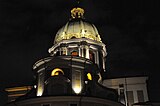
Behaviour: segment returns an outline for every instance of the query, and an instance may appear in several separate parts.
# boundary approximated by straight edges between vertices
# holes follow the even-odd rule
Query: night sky
[[[149,78],[148,84],[149,88],[149,95],[151,101],[156,101],[160,100],[160,78],[159,74],[160,68],[160,64],[159,60],[160,54],[160,21],[158,0],[146,1],[145,2],[141,0],[134,1],[108,0],[83,0],[80,5],[85,9],[85,18],[96,26],[101,36],[102,40],[106,45],[108,54],[106,63],[107,69],[106,78],[112,78],[126,76],[148,76]],[[32,65],[37,61],[42,58],[49,56],[48,49],[53,45],[53,41],[57,31],[69,20],[70,16],[70,11],[76,4],[75,0],[0,0],[0,61],[1,65],[0,84],[1,91],[6,87],[29,85],[33,84],[34,81],[32,71]]]

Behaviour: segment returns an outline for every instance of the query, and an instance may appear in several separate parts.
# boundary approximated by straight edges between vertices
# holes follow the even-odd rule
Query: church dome
[[[67,25],[65,25],[61,28],[59,30],[56,35],[54,42],[54,43],[61,42],[59,41],[75,38],[86,38],[100,42],[101,42],[101,39],[96,27],[92,24],[84,20],[83,17],[84,10],[81,8],[75,8],[73,9],[72,9],[71,13],[72,19],[65,24]]]

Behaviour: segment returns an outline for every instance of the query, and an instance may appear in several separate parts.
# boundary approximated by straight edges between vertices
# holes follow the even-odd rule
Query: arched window
[[[58,68],[55,68],[53,71],[52,69],[51,76],[61,75],[65,75],[64,74],[63,70],[62,70]]]
[[[95,55],[94,54],[90,49],[89,53],[89,57],[91,61],[95,62]]]
[[[73,39],[77,37],[73,36],[70,38]]]
[[[55,54],[55,56],[60,56],[60,52],[58,50]]]
[[[78,56],[78,52],[76,51],[72,51],[71,54],[73,56]]]

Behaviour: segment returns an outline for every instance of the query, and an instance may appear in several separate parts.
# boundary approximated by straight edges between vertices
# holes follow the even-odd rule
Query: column
[[[85,57],[88,59],[90,58],[89,55],[89,47],[86,45],[85,47],[86,53]]]
[[[95,62],[98,66],[99,67],[100,67],[99,62],[99,54],[98,50],[96,50],[95,57],[95,59],[96,57]]]
[[[103,69],[105,72],[105,59],[106,58],[102,57],[103,65]]]
[[[37,96],[42,96],[44,89],[44,68],[38,71],[40,71],[38,74],[38,79],[37,92]]]
[[[66,46],[65,49],[65,55],[68,55],[68,50]]]
[[[148,98],[148,94],[146,84],[144,84],[143,95],[144,93],[144,102],[149,101]]]
[[[133,90],[134,102],[134,103],[138,103],[138,99],[137,90]]]
[[[81,47],[80,45],[78,49],[79,53],[79,57],[83,57],[82,56],[81,53],[82,55]]]

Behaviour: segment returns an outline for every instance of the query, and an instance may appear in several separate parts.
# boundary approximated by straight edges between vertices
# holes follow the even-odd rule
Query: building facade
[[[6,88],[5,91],[7,92],[8,98],[8,103],[11,102],[15,101],[15,100],[21,96],[23,96],[27,94],[29,91],[30,93],[30,91],[32,88],[32,86],[22,86],[18,87]]]
[[[33,66],[33,72],[35,76],[36,80],[35,86],[27,93],[23,96],[20,97],[14,101],[8,104],[8,106],[58,106],[115,106],[124,106],[118,100],[118,92],[114,89],[106,87],[102,85],[102,76],[105,71],[105,59],[107,54],[106,50],[105,45],[101,40],[100,36],[95,26],[84,19],[84,9],[80,8],[81,7],[76,7],[71,10],[71,18],[56,34],[53,46],[48,50],[51,56],[38,60]]]
[[[125,78],[121,78],[109,79],[104,80],[103,83],[104,86],[112,88],[117,90],[119,95],[119,101],[120,101],[124,104],[126,104],[126,106],[131,106],[136,103],[142,103],[147,102],[150,100],[148,99],[147,86],[146,82],[148,79],[148,77],[129,77]]]

